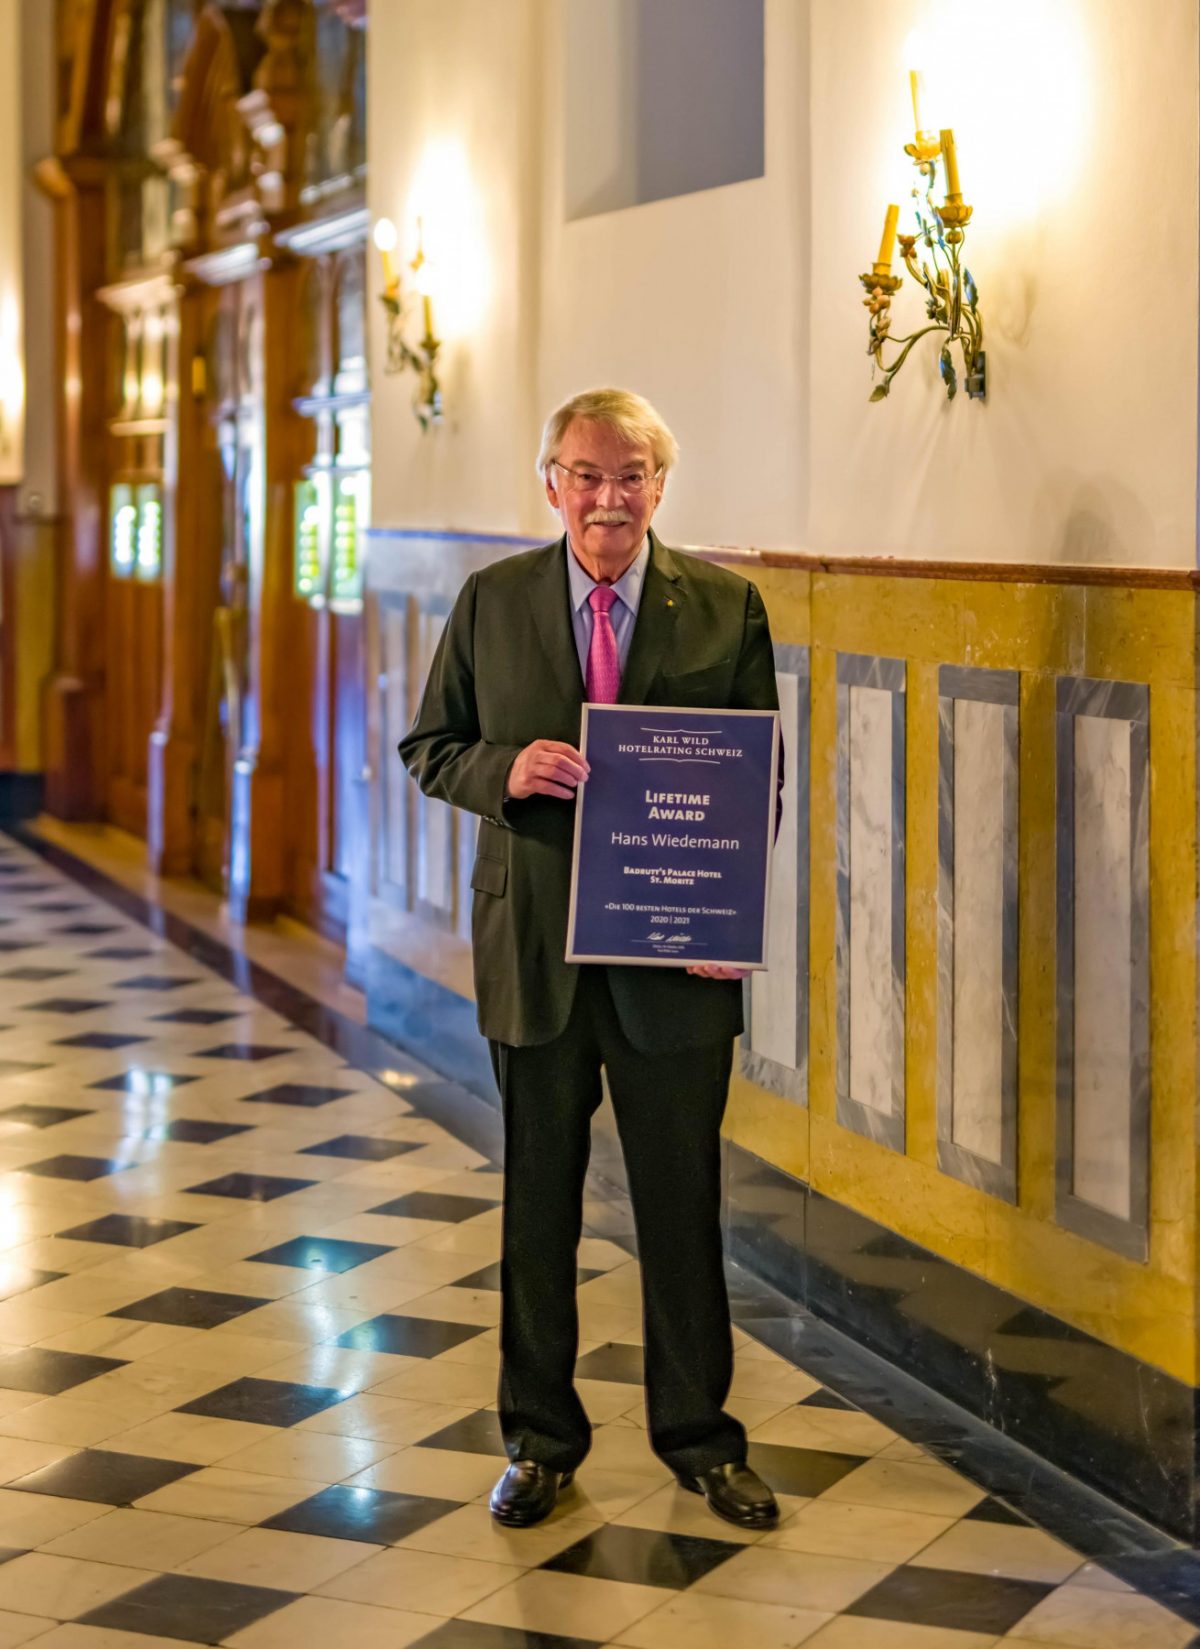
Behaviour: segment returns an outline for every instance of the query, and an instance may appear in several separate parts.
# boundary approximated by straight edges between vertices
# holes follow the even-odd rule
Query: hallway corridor
[[[6,837],[0,840],[0,1283],[0,1647],[36,1642],[48,1649],[147,1649],[155,1642],[374,1649],[569,1649],[601,1643],[648,1649],[982,1649],[997,1642],[1090,1649],[1186,1649],[1196,1627],[1107,1573],[739,1329],[734,1408],[752,1432],[752,1460],[782,1494],[782,1527],[755,1538],[720,1523],[674,1485],[647,1449],[642,1421],[636,1266],[619,1242],[589,1235],[580,1250],[581,1390],[597,1428],[591,1458],[549,1522],[533,1531],[501,1531],[485,1507],[502,1455],[495,1419],[500,1179],[493,1163],[432,1120],[453,1115],[453,1086],[396,1053],[392,1069],[370,1072],[345,1061],[346,1036],[384,1044],[243,961],[244,992],[196,957],[221,950],[196,933],[184,950],[109,900]],[[276,1009],[290,998],[306,1003],[321,1041]],[[620,1209],[597,1203],[593,1222],[620,1232]],[[178,939],[190,930],[158,912],[155,926]]]

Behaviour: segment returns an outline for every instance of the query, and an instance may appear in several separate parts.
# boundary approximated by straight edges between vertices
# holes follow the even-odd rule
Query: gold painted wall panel
[[[751,566],[742,558],[731,565],[755,580],[767,604],[776,642],[810,647],[811,697],[808,1106],[797,1105],[735,1074],[726,1121],[726,1136],[761,1159],[966,1269],[1189,1383],[1197,1380],[1196,1047],[1196,597],[1189,590],[897,576]],[[1089,676],[1150,684],[1150,924],[1152,1096],[1148,1259],[1138,1262],[1056,1224],[1056,677]],[[938,1169],[937,1141],[938,670],[944,664],[1020,672],[1018,1201],[1015,1207]],[[840,1126],[836,1120],[837,994],[835,947],[837,912],[837,655],[840,650],[905,660],[907,697],[906,952],[906,1150],[903,1155]],[[385,584],[451,595],[485,549],[442,545],[389,562]],[[419,948],[409,945],[404,959],[419,967]]]
[[[1196,808],[1195,597],[1185,590],[913,578],[825,571],[795,575],[777,569],[758,577],[777,642],[811,644],[812,674],[809,1111],[753,1095],[753,1084],[738,1080],[726,1131],[739,1145],[901,1234],[1096,1336],[1189,1381],[1197,1380],[1196,1060]],[[1055,774],[1056,678],[1061,675],[1144,682],[1150,685],[1151,1112],[1149,1258],[1143,1264],[1056,1225]],[[1021,672],[1018,1203],[1015,1208],[937,1170],[936,1135],[938,670],[942,663]],[[836,655],[840,650],[903,659],[907,665],[906,1004],[907,1152],[903,1156],[838,1126],[835,1116],[836,1018]]]

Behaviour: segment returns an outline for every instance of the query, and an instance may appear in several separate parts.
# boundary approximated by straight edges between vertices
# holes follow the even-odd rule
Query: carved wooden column
[[[107,231],[104,173],[98,164],[76,157],[39,168],[39,182],[55,198],[58,355],[61,404],[59,469],[65,512],[59,549],[57,662],[45,698],[46,806],[51,815],[70,820],[90,820],[103,816],[106,767],[104,701],[104,614],[106,563],[103,527],[106,471],[107,316],[94,294],[104,281]]]
[[[165,444],[165,494],[168,501],[164,548],[163,683],[160,713],[150,739],[148,758],[147,846],[149,867],[158,875],[185,875],[193,870],[194,847],[193,804],[201,734],[199,717],[207,682],[207,655],[198,645],[197,615],[209,611],[215,598],[210,572],[213,558],[202,538],[213,531],[214,465],[204,399],[204,326],[206,289],[185,275],[178,281],[174,331],[168,342],[167,381],[177,389]]]
[[[236,920],[263,918],[278,912],[286,893],[284,808],[287,717],[306,714],[307,706],[295,693],[296,658],[291,645],[292,607],[293,479],[301,462],[306,431],[292,403],[301,276],[299,260],[277,248],[262,275],[263,532],[250,557],[247,605],[248,682],[242,742],[233,772],[229,906]]]

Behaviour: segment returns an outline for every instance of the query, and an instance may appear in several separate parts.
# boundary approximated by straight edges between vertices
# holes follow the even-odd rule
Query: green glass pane
[[[162,567],[163,508],[161,487],[156,483],[144,483],[136,488],[137,515],[135,573],[139,580],[150,581],[160,578]]]
[[[135,565],[137,549],[137,521],[138,511],[132,487],[125,482],[112,485],[110,496],[110,568],[115,577],[131,577]]]
[[[294,593],[305,600],[321,594],[320,503],[318,489],[314,481],[306,479],[295,483],[294,544]]]
[[[362,472],[339,477],[336,483],[334,497],[332,599],[343,602],[359,601],[362,594],[362,570],[360,550],[360,527],[366,511],[365,489],[368,484],[368,474]]]

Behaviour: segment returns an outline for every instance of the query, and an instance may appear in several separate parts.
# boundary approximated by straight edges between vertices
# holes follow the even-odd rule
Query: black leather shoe
[[[561,1473],[530,1460],[519,1460],[511,1463],[494,1488],[489,1503],[492,1516],[497,1522],[514,1527],[527,1527],[544,1520],[554,1508],[559,1491],[566,1488],[574,1478],[573,1470]]]
[[[711,1510],[724,1519],[743,1528],[760,1529],[772,1527],[779,1521],[779,1507],[772,1492],[750,1467],[740,1462],[728,1462],[695,1476],[679,1475],[678,1480],[681,1486],[691,1492],[703,1494]]]

